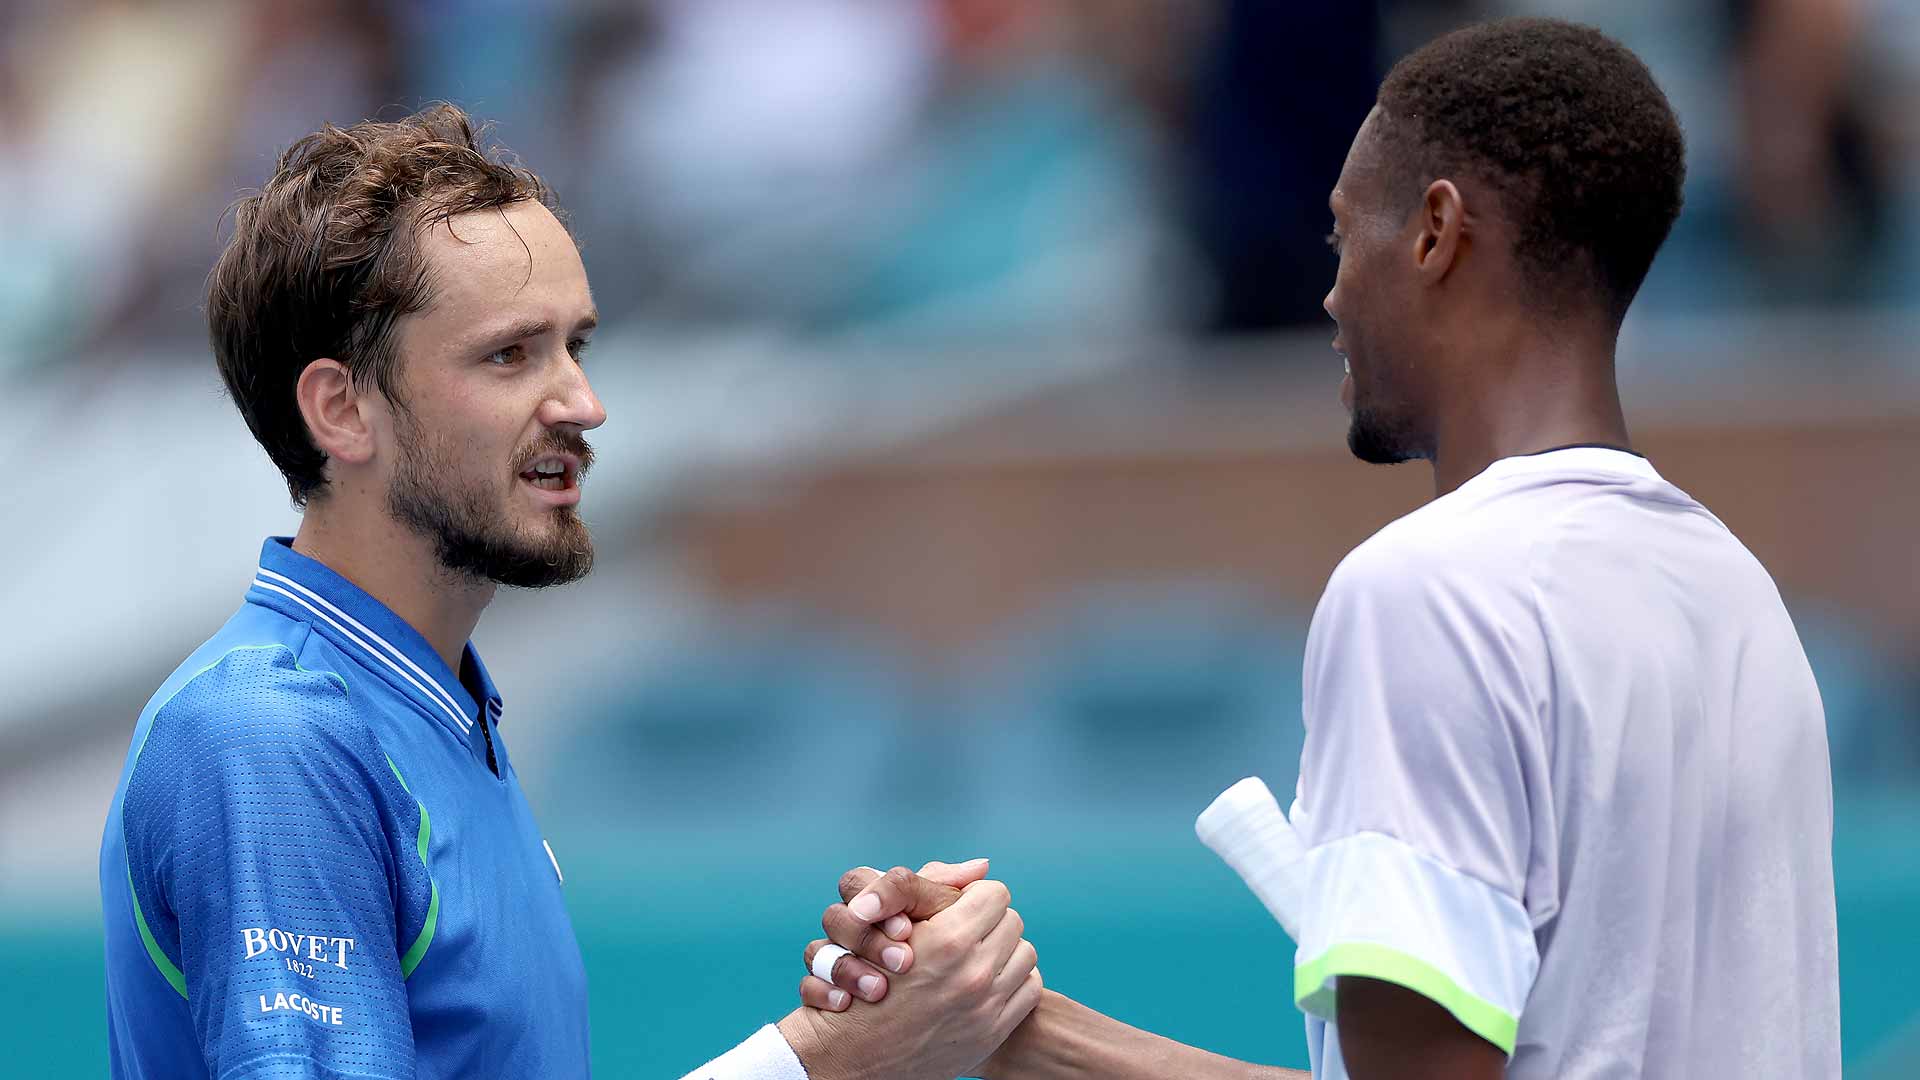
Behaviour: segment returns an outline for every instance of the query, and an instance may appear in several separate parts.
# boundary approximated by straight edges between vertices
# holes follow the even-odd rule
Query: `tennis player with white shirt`
[[[1794,628],[1769,575],[1722,523],[1633,450],[1614,379],[1620,323],[1680,209],[1685,151],[1671,106],[1637,57],[1596,31],[1550,20],[1507,20],[1454,32],[1411,55],[1388,75],[1331,195],[1339,269],[1326,303],[1351,374],[1342,386],[1352,452],[1368,462],[1430,461],[1437,498],[1359,546],[1334,572],[1313,620],[1305,662],[1306,744],[1290,823],[1256,780],[1237,785],[1201,818],[1200,835],[1237,866],[1296,940],[1295,1001],[1305,1010],[1315,1077],[1839,1077],[1840,1067],[1830,779],[1822,704]],[[1286,1074],[1215,1057],[1130,1028],[1051,992],[986,1066],[986,1077],[1248,1077]],[[933,885],[853,878],[881,897],[860,913],[883,919]],[[867,956],[858,921],[836,906],[826,923],[834,940]],[[864,960],[845,958],[832,975],[866,974]],[[821,1006],[827,983],[809,982],[802,998]]]

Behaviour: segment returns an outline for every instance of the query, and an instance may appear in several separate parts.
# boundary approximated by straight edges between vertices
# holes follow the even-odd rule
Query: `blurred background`
[[[1493,14],[1544,12],[1599,24],[1644,56],[1678,107],[1691,143],[1687,209],[1628,322],[1620,367],[1638,440],[1665,474],[1710,505],[1773,571],[1801,630],[1826,699],[1833,757],[1846,1059],[1850,1076],[1920,1074],[1920,636],[1920,5],[1908,0],[682,0],[619,3],[551,0],[0,0],[0,445],[12,461],[0,489],[0,911],[0,1023],[10,1076],[99,1076],[106,1070],[95,854],[132,723],[153,686],[240,601],[262,536],[295,529],[282,484],[219,390],[198,306],[226,204],[305,131],[452,99],[485,118],[569,206],[605,322],[589,368],[610,412],[587,502],[601,568],[579,587],[500,597],[476,637],[508,697],[504,735],[561,865],[592,982],[595,1065],[603,1076],[677,1076],[790,1008],[804,945],[843,868],[990,855],[1027,919],[1051,985],[1138,1025],[1257,1062],[1305,1065],[1299,1018],[1288,999],[1291,944],[1190,828],[1213,794],[1247,773],[1287,791],[1297,770],[1301,644],[1316,595],[1343,553],[1431,494],[1426,468],[1372,469],[1349,460],[1322,297],[1333,275],[1325,197],[1385,68],[1436,33]]]

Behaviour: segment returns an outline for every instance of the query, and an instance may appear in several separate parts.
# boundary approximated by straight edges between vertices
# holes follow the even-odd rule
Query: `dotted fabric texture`
[[[128,782],[122,819],[134,896],[157,947],[183,976],[188,1008],[211,1076],[414,1077],[414,1047],[401,954],[421,933],[434,889],[418,851],[420,805],[403,789],[376,738],[352,707],[351,689],[337,674],[301,669],[291,649],[279,645],[234,649],[183,687],[156,715]]]

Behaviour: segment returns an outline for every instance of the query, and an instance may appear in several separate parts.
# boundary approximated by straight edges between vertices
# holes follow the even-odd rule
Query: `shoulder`
[[[318,725],[349,718],[353,712],[351,694],[344,677],[327,666],[309,666],[315,654],[302,643],[272,642],[232,644],[196,669],[165,698],[154,711],[154,738],[164,726],[176,737],[187,735],[214,736],[224,731]]]
[[[375,782],[387,766],[362,706],[341,674],[326,664],[327,655],[298,637],[290,641],[228,643],[223,650],[196,658],[197,667],[157,704],[135,758],[130,786],[176,790],[274,782],[275,778],[334,781],[357,776]]]
[[[1539,520],[1508,506],[1498,506],[1476,493],[1461,491],[1442,497],[1389,524],[1353,550],[1337,567],[1325,591],[1329,597],[1343,599],[1376,598],[1391,602],[1443,597],[1472,598],[1506,583],[1525,584],[1532,548],[1540,535]]]

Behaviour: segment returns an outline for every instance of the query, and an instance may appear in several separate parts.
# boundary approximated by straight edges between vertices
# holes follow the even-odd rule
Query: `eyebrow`
[[[475,337],[477,343],[511,342],[544,335],[553,332],[554,323],[548,319],[529,318],[510,323],[495,330]],[[597,327],[599,319],[597,310],[588,313],[575,324],[572,333],[585,333]]]

